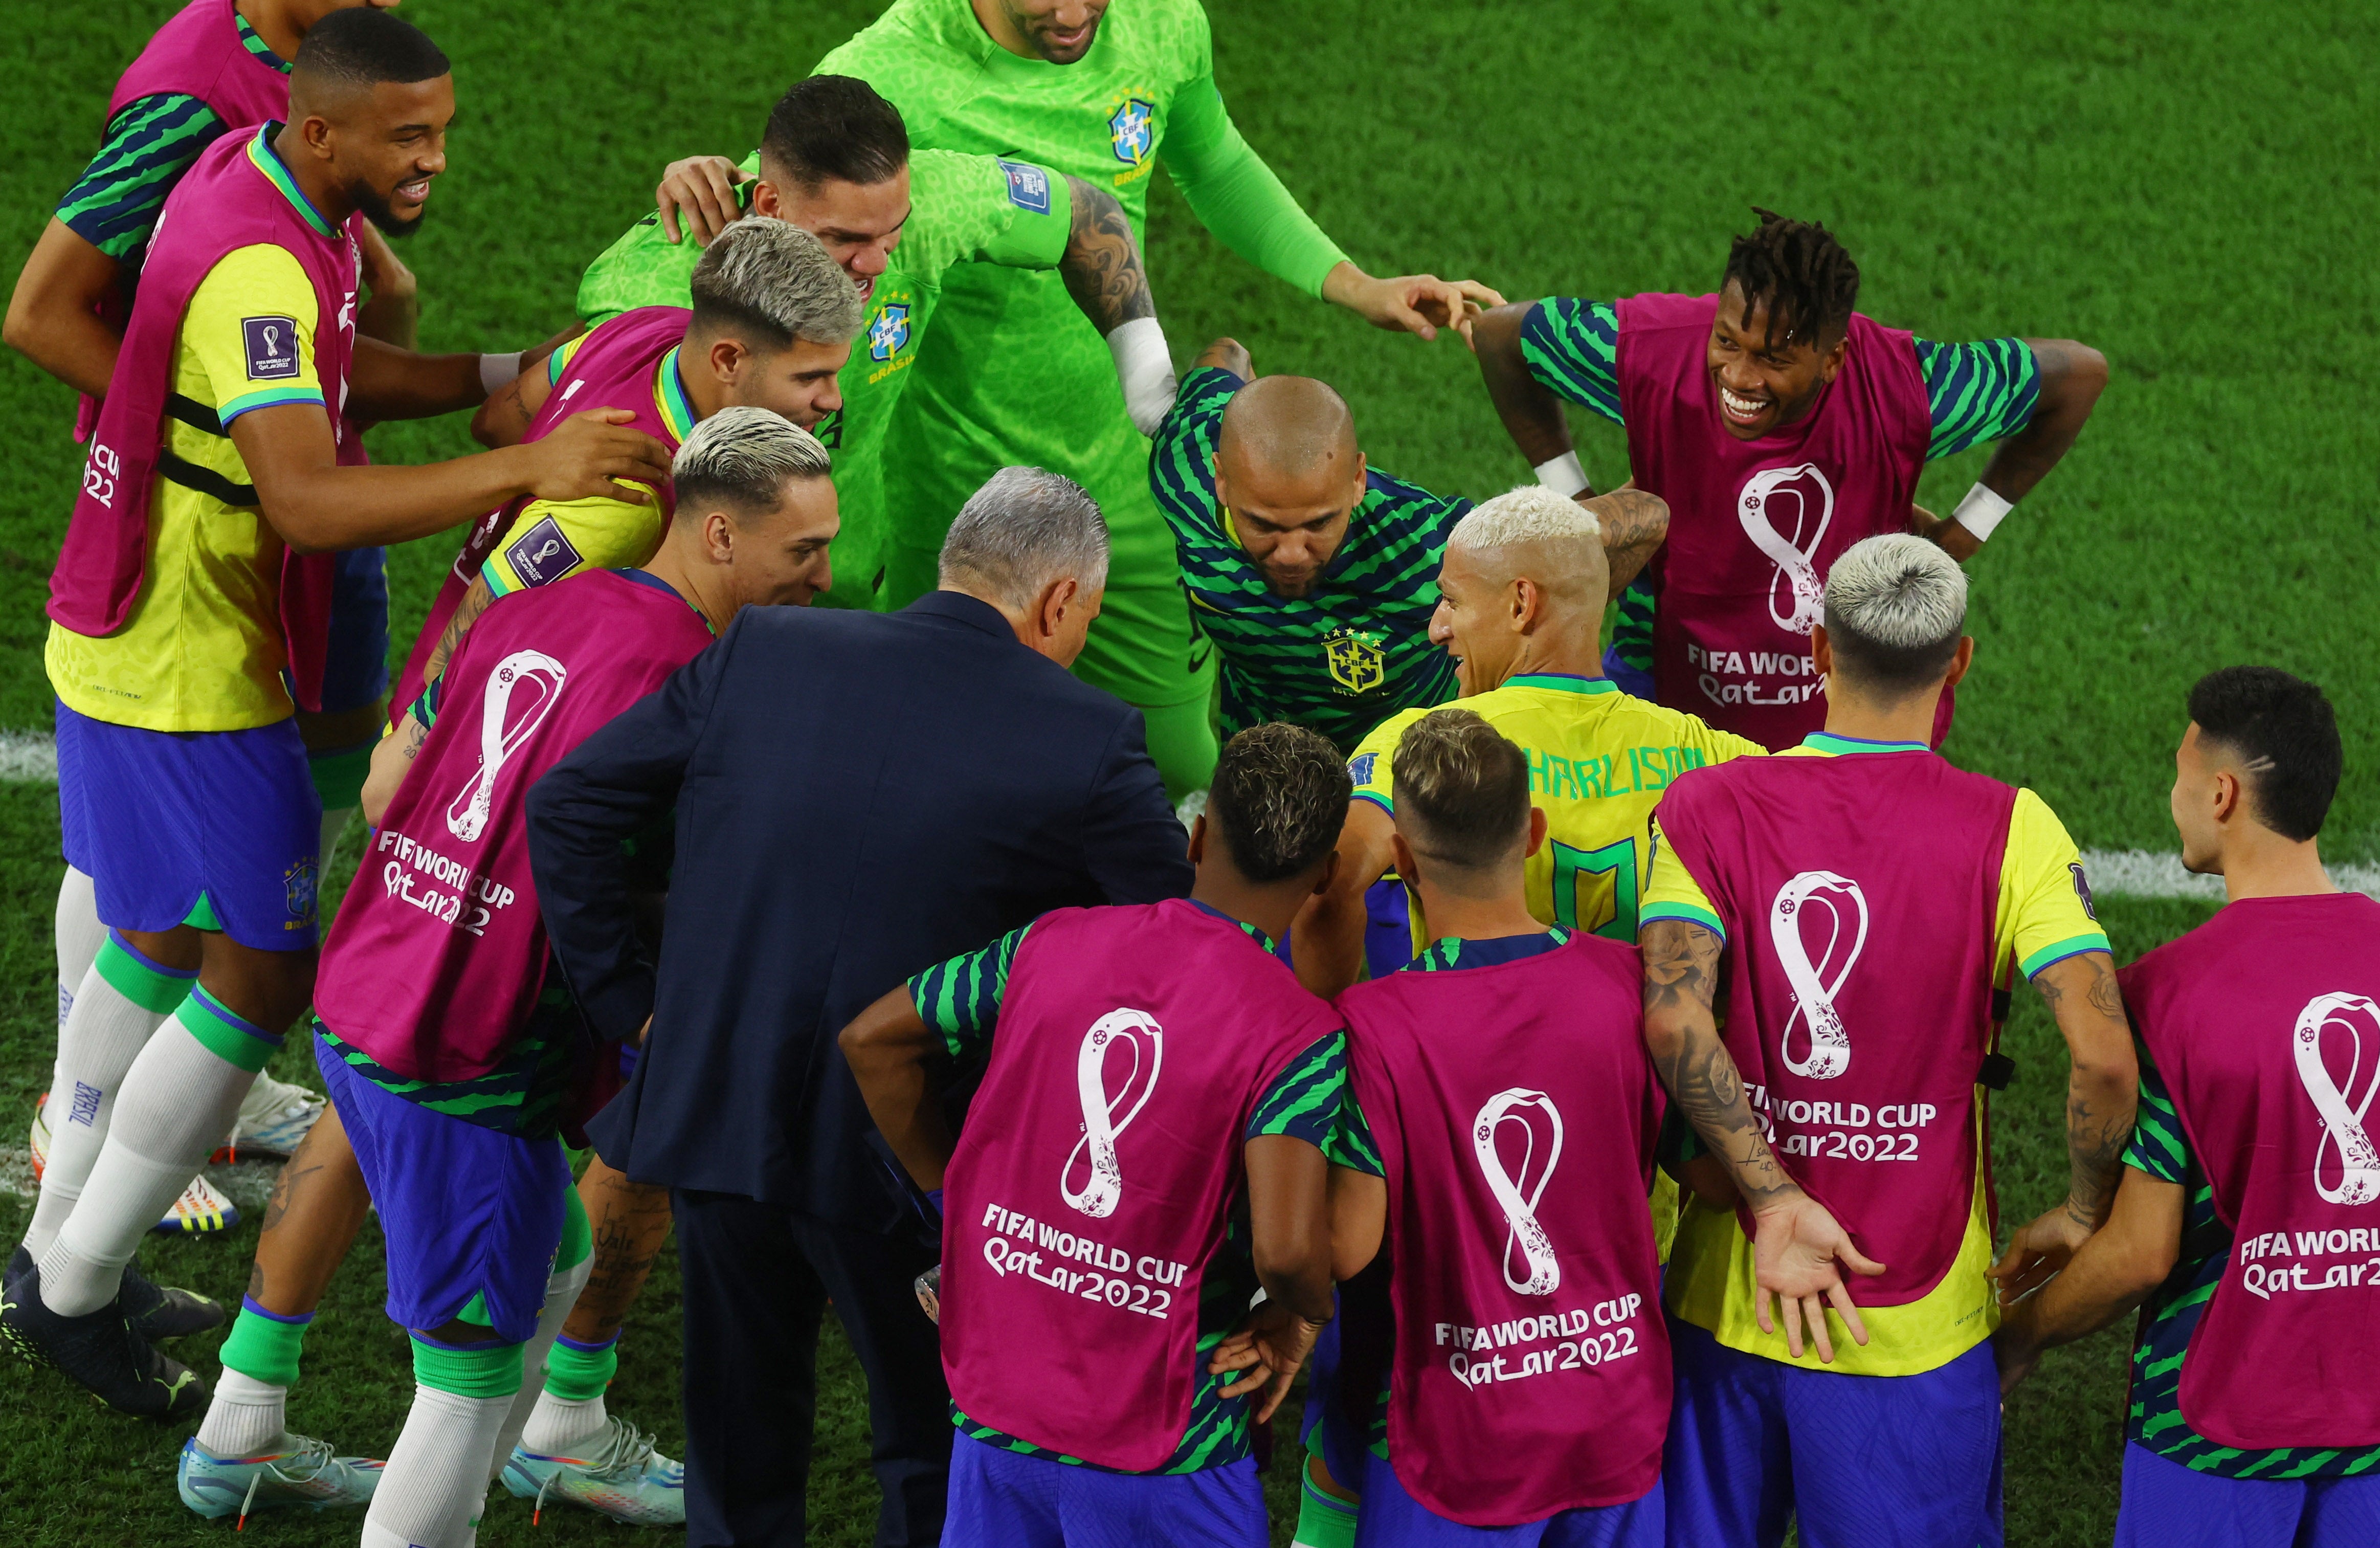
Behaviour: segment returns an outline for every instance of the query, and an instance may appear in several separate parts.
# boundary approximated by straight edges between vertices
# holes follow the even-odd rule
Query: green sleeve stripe
[[[1346,1033],[1339,1029],[1312,1043],[1277,1077],[1258,1101],[1246,1127],[1245,1137],[1285,1136],[1306,1139],[1319,1145],[1340,1112],[1346,1081]]]
[[[1548,390],[1615,423],[1624,423],[1619,391],[1616,357],[1618,330],[1616,311],[1611,304],[1572,298],[1548,298],[1531,308],[1524,318],[1521,338],[1522,356],[1532,376]]]
[[[1352,799],[1369,802],[1393,817],[1395,811],[1392,798],[1386,794],[1366,790],[1357,790],[1352,794]]]
[[[1379,1156],[1374,1135],[1351,1087],[1343,1096],[1338,1121],[1333,1127],[1323,1146],[1326,1158],[1333,1164],[1372,1176],[1383,1176],[1386,1169]]]
[[[1915,340],[1918,361],[1928,390],[1931,432],[1928,459],[1949,456],[1980,444],[2016,434],[2027,426],[2038,398],[2039,366],[2032,349],[2020,339],[2010,337],[1960,345]]]
[[[2124,1164],[2163,1181],[2179,1185],[2188,1182],[2191,1158],[2186,1136],[2179,1122],[2177,1111],[2162,1079],[2144,1046],[2139,1050],[2140,1076],[2135,1127],[2124,1156]]]
[[[1661,901],[1645,904],[1639,912],[1638,930],[1657,920],[1671,920],[1697,924],[1718,935],[1723,943],[1727,937],[1726,928],[1716,914],[1706,908],[1682,901]]]
[[[508,584],[498,571],[492,558],[482,566],[479,578],[487,585],[492,598],[500,598],[510,593],[516,589]]]
[[[2069,957],[2094,951],[2109,952],[2111,948],[2104,931],[2092,932],[2069,938],[2040,948],[2023,959],[2021,965],[2022,975],[2029,979],[2046,968]]]
[[[227,429],[234,420],[250,411],[296,404],[323,405],[323,395],[318,386],[300,385],[263,389],[236,396],[219,407],[218,421]]]
[[[941,1036],[953,1057],[963,1057],[977,1050],[993,1035],[1014,957],[1029,926],[1014,932],[979,949],[933,967],[908,981],[910,999],[929,1029]]]
[[[199,99],[176,92],[136,99],[112,119],[103,146],[55,209],[58,220],[110,257],[120,261],[145,246],[164,199],[208,144],[225,132],[221,119]]]

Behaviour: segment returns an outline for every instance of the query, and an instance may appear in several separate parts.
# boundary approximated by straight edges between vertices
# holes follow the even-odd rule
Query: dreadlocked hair
[[[1853,313],[1861,277],[1855,262],[1823,225],[1789,219],[1768,210],[1754,207],[1762,224],[1754,233],[1733,239],[1721,285],[1722,292],[1730,283],[1740,287],[1745,306],[1742,326],[1748,327],[1754,307],[1766,300],[1768,312],[1764,346],[1771,348],[1779,341],[1814,343],[1841,332]]]

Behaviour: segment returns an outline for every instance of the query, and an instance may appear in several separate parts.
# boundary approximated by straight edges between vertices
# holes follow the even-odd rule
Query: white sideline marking
[[[56,783],[56,762],[53,739],[50,734],[30,731],[0,731],[0,783]]]

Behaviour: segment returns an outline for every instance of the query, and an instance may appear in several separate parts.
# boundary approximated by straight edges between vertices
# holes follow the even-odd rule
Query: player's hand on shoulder
[[[668,479],[672,458],[661,441],[632,426],[633,412],[624,409],[594,409],[568,416],[540,440],[518,448],[528,457],[528,492],[540,500],[565,501],[601,496],[640,506],[651,500],[650,489]],[[627,481],[646,488],[627,487],[618,481]]]
[[[1227,371],[1245,381],[1252,380],[1255,374],[1251,357],[1247,349],[1235,339],[1223,335],[1211,343],[1194,360],[1194,369],[1220,368]]]
[[[726,157],[715,155],[695,155],[670,164],[654,193],[663,232],[673,245],[690,234],[698,246],[705,246],[742,213],[735,189],[754,177]]]
[[[1413,332],[1427,340],[1435,338],[1439,328],[1455,328],[1469,345],[1475,321],[1488,310],[1505,305],[1505,299],[1493,288],[1471,280],[1445,280],[1430,274],[1380,278],[1364,274],[1351,262],[1342,262],[1325,281],[1324,298],[1349,308],[1381,329]]]

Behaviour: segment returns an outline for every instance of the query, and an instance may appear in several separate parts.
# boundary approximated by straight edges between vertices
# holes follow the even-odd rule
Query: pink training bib
[[[1883,1275],[1855,1282],[1861,1305],[1895,1306],[1919,1299],[1943,1279],[1964,1239],[1978,1171],[1974,1085],[1989,1045],[1998,886],[2016,790],[1920,750],[1841,756],[1747,759],[1684,774],[1663,797],[1660,832],[1702,886],[1727,929],[1730,993],[1724,1038],[1783,1166],[1841,1221],[1862,1252],[1888,1265]]]
[[[1822,619],[1824,581],[1836,557],[1863,538],[1910,530],[1913,496],[1930,443],[1930,404],[1910,335],[1853,315],[1844,367],[1813,409],[1799,421],[1753,442],[1736,440],[1720,421],[1706,352],[1719,298],[1643,294],[1617,303],[1619,385],[1633,477],[1671,506],[1669,537],[1649,568],[1657,594],[1654,651],[1657,700],[1778,751],[1825,727],[1825,701],[1808,648],[1811,628]]]
[[[1570,1509],[1627,1503],[1657,1484],[1673,1378],[1659,1300],[1659,1268],[1645,1194],[1662,1102],[1642,1036],[1642,970],[1635,947],[1582,934],[1550,952],[1488,968],[1400,972],[1351,988],[1337,1002],[1349,1025],[1352,1080],[1384,1166],[1395,1328],[1387,1438],[1399,1482],[1432,1511],[1469,1526],[1512,1527]]]
[[[1041,1446],[1122,1471],[1148,1471],[1165,1464],[1189,1424],[1201,1285],[1243,1177],[1244,1134],[1257,1100],[1293,1059],[1340,1025],[1330,1006],[1302,989],[1288,967],[1234,924],[1183,899],[1150,905],[1058,910],[1034,922],[1014,959],[985,1079],[946,1176],[941,1358],[954,1404],[971,1419]]]
[[[2380,1081],[2380,903],[2359,893],[2233,901],[2199,928],[2145,956],[2119,974],[2127,1005],[2212,1188],[2216,1214],[2236,1233],[2228,1266],[2190,1342],[2179,1383],[2181,1412],[2199,1434],[2244,1451],[2286,1447],[2367,1448],[2380,1438],[2380,1115],[2372,1111]]]

